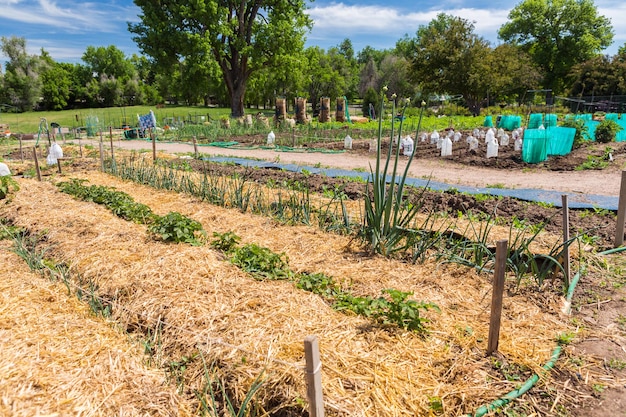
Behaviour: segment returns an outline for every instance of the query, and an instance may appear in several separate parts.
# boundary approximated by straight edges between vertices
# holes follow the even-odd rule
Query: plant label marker
[[[196,159],[198,159],[198,152],[197,141],[196,136],[192,136],[192,140],[194,149],[194,154]]]
[[[505,239],[496,242],[496,254],[492,298],[489,333],[488,340],[487,355],[494,353],[498,348],[503,299],[503,295],[508,247],[508,241]]]
[[[623,245],[624,241],[624,233],[626,217],[626,171],[622,171],[621,183],[620,190],[618,206],[618,211],[616,229],[615,248],[619,247]]]
[[[318,340],[317,336],[307,336],[304,341],[306,368],[307,391],[307,395],[309,403],[309,417],[324,417],[324,406],[321,379],[321,365]]]
[[[570,259],[569,242],[570,238],[569,223],[569,218],[568,195],[562,195],[563,224],[563,256],[564,282],[567,289],[569,287],[570,277]]]

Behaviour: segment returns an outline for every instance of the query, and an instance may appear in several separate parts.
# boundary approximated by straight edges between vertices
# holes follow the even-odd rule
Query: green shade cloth
[[[551,127],[547,129],[548,145],[547,155],[558,155],[560,156],[569,154],[572,151],[574,139],[576,132],[576,128],[560,127]]]
[[[548,146],[547,131],[544,129],[526,129],[524,133],[522,151],[522,160],[527,163],[539,163],[545,161],[547,158]]]
[[[521,127],[522,120],[521,116],[513,115],[502,115],[497,127],[507,130],[511,131]]]
[[[543,124],[543,114],[539,113],[534,113],[536,114],[530,114],[528,125],[527,129],[536,129]]]
[[[557,125],[557,115],[555,114],[546,114],[544,120],[544,127],[547,128],[552,127],[556,127]]]

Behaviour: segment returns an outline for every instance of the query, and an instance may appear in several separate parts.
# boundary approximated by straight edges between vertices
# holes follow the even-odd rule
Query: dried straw
[[[0,241],[0,263],[5,271],[10,271],[0,282],[0,353],[0,416],[63,415],[68,416],[190,416],[190,404],[165,384],[165,376],[161,370],[147,368],[142,361],[144,357],[138,346],[103,320],[95,317],[81,301],[68,295],[64,286],[44,279],[30,272],[24,262],[14,253],[10,252],[9,241]]]
[[[208,233],[234,231],[245,243],[254,242],[286,254],[293,271],[326,272],[355,294],[378,296],[385,287],[414,292],[414,299],[437,303],[442,312],[426,311],[431,333],[424,338],[411,332],[377,327],[366,319],[335,312],[317,296],[298,290],[289,282],[257,282],[224,260],[221,254],[208,247],[163,244],[149,239],[143,227],[118,219],[100,206],[75,200],[56,191],[51,184],[22,181],[22,189],[4,213],[18,224],[37,232],[47,231],[47,241],[54,245],[54,256],[70,264],[73,271],[101,286],[99,292],[114,301],[114,318],[129,329],[161,329],[156,355],[165,360],[178,360],[200,346],[211,359],[218,360],[232,387],[240,387],[239,398],[264,366],[268,377],[262,399],[288,407],[305,397],[302,340],[313,333],[320,338],[324,392],[328,411],[339,415],[368,416],[427,415],[432,397],[442,400],[446,416],[462,415],[512,389],[515,383],[495,378],[490,359],[485,357],[491,293],[490,277],[462,267],[434,264],[412,265],[378,257],[363,256],[359,247],[347,237],[324,233],[312,227],[279,225],[269,219],[214,206],[178,194],[156,190],[99,173],[84,174],[92,183],[113,186],[162,214],[176,210],[201,222]],[[558,315],[560,298],[547,295],[538,304],[531,295],[519,294],[505,298],[499,352],[506,361],[537,370],[549,358],[557,334],[567,328],[565,320]],[[200,367],[189,372],[189,384],[199,386]]]

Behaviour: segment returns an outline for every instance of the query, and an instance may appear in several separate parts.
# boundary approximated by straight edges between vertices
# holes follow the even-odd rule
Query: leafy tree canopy
[[[280,56],[291,54],[303,49],[305,32],[312,24],[305,12],[305,0],[197,0],[193,2],[181,2],[177,0],[134,0],[135,4],[141,8],[140,23],[136,24],[129,23],[129,31],[137,36],[133,37],[143,52],[158,62],[165,64],[193,55],[196,59],[215,60],[219,66],[231,100],[231,112],[234,117],[243,115],[246,84],[251,74],[263,68],[275,66]]]
[[[566,76],[573,65],[586,61],[610,45],[613,38],[613,30],[608,18],[598,15],[597,9],[592,0],[524,0],[511,10],[508,22],[501,27],[498,33],[500,39],[521,47],[530,54],[536,64],[540,66],[545,75],[544,88],[551,89],[556,93],[562,93]]]

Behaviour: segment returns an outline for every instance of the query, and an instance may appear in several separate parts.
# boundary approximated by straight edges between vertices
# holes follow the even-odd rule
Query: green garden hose
[[[521,396],[533,387],[540,378],[540,374],[534,374],[519,388],[508,393],[489,404],[479,407],[474,414],[468,414],[469,417],[481,417],[490,412],[509,403],[511,401]],[[568,311],[572,300],[575,288],[580,278],[580,271],[574,275],[571,281],[566,296],[566,304]],[[542,368],[546,372],[552,369],[559,357],[562,350],[561,345],[558,345],[554,350],[550,359]],[[601,255],[607,255],[626,251],[626,246],[622,246],[620,247],[611,249],[598,253]]]

